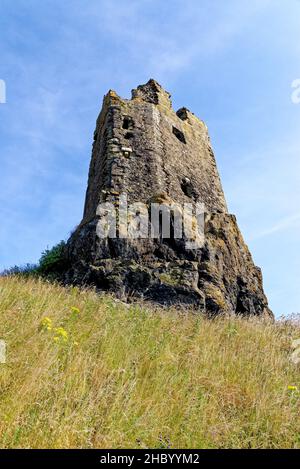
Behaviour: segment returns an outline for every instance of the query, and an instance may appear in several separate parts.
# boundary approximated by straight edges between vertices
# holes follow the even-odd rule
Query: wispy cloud
[[[275,224],[255,234],[252,238],[252,240],[256,240],[267,237],[276,233],[293,229],[298,228],[300,227],[300,213],[298,213],[287,217],[280,220]]]
[[[197,60],[213,56],[230,46],[247,24],[270,5],[271,0],[255,0],[251,2],[241,4],[240,0],[232,0],[224,3],[216,2],[174,1],[172,4],[146,0],[126,2],[105,0],[99,9],[94,2],[91,2],[86,13],[95,17],[99,28],[107,32],[123,49],[124,57],[128,56],[137,64],[142,64],[142,72],[148,76],[153,75],[161,80],[172,80],[173,73],[183,71]],[[129,76],[136,75],[137,70],[133,69]]]

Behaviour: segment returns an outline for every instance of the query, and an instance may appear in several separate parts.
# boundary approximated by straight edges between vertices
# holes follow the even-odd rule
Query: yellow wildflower
[[[81,313],[80,312],[79,308],[72,306],[71,309],[72,313],[77,314]]]
[[[289,391],[297,391],[298,389],[298,387],[297,386],[289,385],[288,388]]]
[[[65,342],[69,341],[68,340],[68,334],[66,330],[62,327],[57,327],[59,328],[55,328],[55,334],[56,334],[54,338],[55,341],[61,340]]]
[[[48,317],[44,317],[46,318],[43,318],[40,324],[43,329],[50,331],[52,330],[52,320]]]

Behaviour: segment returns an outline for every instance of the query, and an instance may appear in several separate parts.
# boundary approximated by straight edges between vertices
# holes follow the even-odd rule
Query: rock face
[[[75,284],[94,284],[98,289],[110,291],[125,299],[137,297],[163,304],[185,305],[210,315],[233,312],[244,315],[272,315],[263,290],[261,270],[255,266],[237,225],[236,217],[229,215],[206,125],[187,109],[173,110],[169,94],[154,79],[132,91],[132,100],[122,99],[112,90],[104,98],[103,105],[96,126],[83,219],[67,243],[67,254],[70,266],[65,281]],[[128,226],[140,227],[141,215],[149,215],[146,225],[150,234],[154,224],[150,203],[169,208],[170,233],[166,236],[159,224],[157,235],[140,237],[129,235]],[[99,230],[99,223],[108,220],[109,206],[117,213],[124,193],[129,204],[139,204],[127,218],[128,223],[122,225],[120,215],[116,215],[114,235],[104,237]],[[191,231],[183,229],[181,236],[174,236],[176,213],[182,216],[184,207],[204,204],[202,211],[204,222],[202,233],[194,227],[199,215],[189,214]],[[186,243],[190,238],[203,241],[192,248]],[[113,226],[111,221],[105,223],[106,228]]]

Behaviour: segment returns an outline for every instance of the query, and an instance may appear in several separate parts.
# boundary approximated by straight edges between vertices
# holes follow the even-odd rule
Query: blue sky
[[[235,214],[256,263],[263,268],[265,289],[271,306],[277,315],[300,311],[300,258],[299,241],[300,219],[300,145],[299,140],[300,106],[292,103],[292,81],[300,77],[300,2],[296,0],[177,0],[164,2],[155,0],[63,0],[14,0],[0,0],[0,79],[5,80],[7,89],[7,104],[0,104],[0,156],[1,160],[0,209],[0,268],[37,261],[43,249],[65,238],[81,219],[95,122],[101,106],[103,96],[111,87],[124,97],[129,97],[131,89],[153,77],[171,92],[175,109],[185,105],[208,124],[230,212]]]

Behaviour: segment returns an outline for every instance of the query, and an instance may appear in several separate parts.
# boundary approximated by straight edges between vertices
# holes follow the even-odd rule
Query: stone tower
[[[229,312],[245,315],[271,315],[263,290],[261,270],[255,266],[237,225],[236,220],[228,211],[206,125],[185,107],[174,112],[169,94],[152,78],[147,84],[138,86],[133,92],[130,100],[122,99],[112,90],[104,97],[103,106],[96,125],[83,218],[81,223],[68,241],[67,252],[70,267],[66,276],[66,282],[82,284],[94,284],[98,289],[114,292],[123,298],[138,297],[164,304],[186,305],[211,315]],[[98,225],[102,216],[99,208],[105,203],[118,209],[120,198],[125,192],[128,204],[141,203],[150,208],[151,202],[166,206],[203,203],[204,207],[204,224],[203,243],[194,249],[187,249],[184,229],[182,237],[165,236],[134,238],[120,235],[121,228],[116,220],[116,235],[104,238],[99,236]],[[151,232],[151,216],[149,216],[149,232]],[[171,232],[174,219],[170,216]]]

